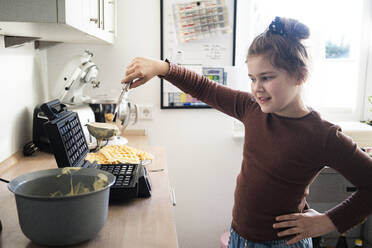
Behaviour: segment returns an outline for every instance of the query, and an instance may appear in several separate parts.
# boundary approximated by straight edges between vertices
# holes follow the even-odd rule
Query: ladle
[[[128,98],[128,94],[130,87],[134,81],[130,81],[130,82],[124,84],[121,92],[117,102],[114,116],[115,122],[119,130],[117,137],[120,137],[120,139],[125,139],[127,144],[128,140],[121,136],[121,134],[125,129],[128,125],[131,120],[132,110],[132,108],[135,112],[134,113],[135,118],[132,123],[134,124],[137,122],[138,114],[138,107],[135,103],[131,103]]]
[[[113,124],[107,123],[93,122],[91,123],[87,123],[86,125],[89,132],[92,136],[96,138],[97,142],[97,146],[94,150],[98,150],[102,148],[102,142],[103,140],[107,140],[116,135],[117,135],[118,131],[119,131],[117,126]]]
[[[122,127],[127,125],[128,119],[130,113],[126,113],[123,109],[126,105],[125,105],[127,102],[127,92],[129,91],[131,84],[132,86],[133,81],[131,81],[127,83],[126,82],[122,89],[121,93],[118,99],[117,105],[116,107],[114,116],[116,117],[116,124],[120,131],[122,128]]]

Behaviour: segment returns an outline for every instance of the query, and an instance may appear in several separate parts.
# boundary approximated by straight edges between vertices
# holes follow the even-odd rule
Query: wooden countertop
[[[128,145],[147,151],[153,154],[155,158],[151,165],[147,165],[148,171],[154,170],[165,169],[157,172],[149,172],[152,185],[152,196],[148,198],[135,199],[125,203],[120,204],[110,205],[107,221],[103,228],[94,239],[72,247],[87,247],[91,248],[98,247],[111,247],[116,248],[120,247],[143,248],[150,247],[173,248],[178,247],[173,208],[171,200],[165,149],[161,147],[148,147],[146,136],[136,134],[138,135],[126,135],[125,137],[129,139]],[[19,225],[14,195],[7,188],[7,184],[0,182],[0,219],[4,228],[0,234],[0,247],[24,248],[43,247],[31,242],[22,232]],[[38,170],[53,168],[57,167],[56,162],[53,155],[41,152],[37,152],[30,157],[23,157],[20,153],[1,163],[0,164],[0,177],[10,180],[22,174]]]

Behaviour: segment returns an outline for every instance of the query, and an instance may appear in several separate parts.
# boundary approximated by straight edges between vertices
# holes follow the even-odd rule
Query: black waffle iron
[[[87,143],[77,113],[66,110],[66,106],[58,100],[54,100],[43,104],[40,107],[48,119],[44,124],[45,130],[48,136],[57,164],[59,168],[66,167],[91,167],[110,172],[116,177],[116,181],[110,189],[110,200],[125,200],[140,197],[151,197],[151,185],[146,168],[141,164],[103,164],[91,163],[84,159],[89,151]]]

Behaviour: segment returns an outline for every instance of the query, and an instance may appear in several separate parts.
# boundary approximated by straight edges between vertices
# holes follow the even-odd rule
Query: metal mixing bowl
[[[103,227],[107,219],[109,199],[109,188],[114,183],[115,177],[110,173],[92,168],[83,168],[74,172],[70,175],[62,174],[62,168],[58,168],[33,172],[19,176],[11,181],[8,185],[9,190],[15,194],[19,223],[23,233],[31,240],[36,243],[44,245],[63,246],[75,244],[93,238]],[[107,176],[107,182],[100,190],[69,196],[64,195],[71,190],[71,181],[74,184],[80,182],[85,185],[92,185],[100,173]],[[51,197],[50,194],[58,191],[63,192],[64,196]]]
[[[92,98],[86,101],[92,109],[94,113],[96,122],[106,122],[111,120],[106,120],[105,114],[112,114],[112,116],[114,115],[117,103],[117,99],[111,99],[101,98],[95,97],[97,98]]]

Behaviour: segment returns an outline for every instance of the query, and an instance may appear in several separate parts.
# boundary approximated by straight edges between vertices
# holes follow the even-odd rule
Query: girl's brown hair
[[[309,58],[308,53],[305,47],[301,42],[301,40],[307,39],[310,34],[309,28],[305,25],[293,19],[276,17],[267,30],[255,38],[249,48],[247,58],[262,55],[269,59],[274,67],[283,69],[291,75],[298,77],[299,80],[303,82],[307,79],[309,72]]]

